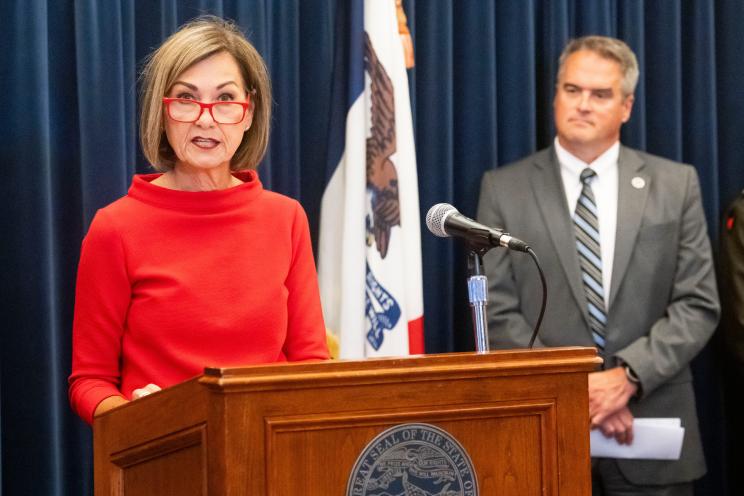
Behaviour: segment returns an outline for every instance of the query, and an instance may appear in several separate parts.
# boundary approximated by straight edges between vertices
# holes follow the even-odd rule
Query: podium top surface
[[[434,379],[442,375],[464,377],[581,372],[593,372],[602,362],[594,348],[582,347],[567,347],[563,348],[517,349],[480,353],[472,352],[351,360],[335,360],[312,362],[298,362],[237,367],[206,367],[204,374],[198,381],[208,387],[221,388],[235,386],[260,389],[269,383],[275,386],[279,383],[301,387],[303,383],[307,385],[316,385],[320,382],[329,384],[347,381],[350,377],[357,381],[397,381]]]

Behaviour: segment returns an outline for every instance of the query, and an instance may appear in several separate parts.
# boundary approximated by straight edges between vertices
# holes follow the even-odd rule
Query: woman
[[[69,394],[73,409],[89,424],[95,416],[123,403],[200,374],[207,365],[225,366],[329,358],[307,220],[298,202],[263,189],[255,170],[267,147],[271,99],[270,84],[264,62],[255,49],[232,24],[210,16],[185,25],[152,54],[144,69],[140,134],[145,157],[161,173],[135,176],[127,195],[97,213],[84,240],[78,272],[73,338],[73,360]]]

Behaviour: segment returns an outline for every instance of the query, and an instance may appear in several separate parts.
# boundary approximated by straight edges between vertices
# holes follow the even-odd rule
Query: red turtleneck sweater
[[[328,358],[317,280],[306,216],[299,203],[289,198],[264,190],[254,170],[235,175],[246,183],[223,191],[189,192],[166,189],[149,183],[160,174],[136,175],[126,196],[98,211],[83,242],[78,274],[73,334],[73,356],[69,395],[73,409],[90,424],[95,408],[104,398],[119,394],[129,399],[133,390],[153,383],[165,388],[200,374],[205,366],[229,366]]]

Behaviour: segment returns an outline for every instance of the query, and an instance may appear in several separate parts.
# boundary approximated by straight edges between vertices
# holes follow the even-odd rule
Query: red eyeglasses
[[[162,100],[167,110],[168,116],[175,121],[179,122],[190,123],[196,122],[201,116],[205,109],[208,110],[212,118],[216,123],[223,124],[238,124],[243,120],[247,111],[250,106],[250,95],[246,95],[248,99],[244,102],[228,101],[220,101],[209,103],[205,103],[191,99],[173,98],[164,97]]]

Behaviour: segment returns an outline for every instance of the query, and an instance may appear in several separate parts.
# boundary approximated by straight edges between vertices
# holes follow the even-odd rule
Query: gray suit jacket
[[[681,417],[686,432],[680,461],[617,460],[622,473],[634,484],[668,484],[698,479],[706,470],[698,427],[690,363],[707,341],[718,323],[719,307],[713,264],[697,175],[694,168],[621,146],[619,157],[618,223],[606,329],[605,368],[614,367],[619,359],[629,364],[642,381],[642,397],[631,400],[629,407],[636,417]],[[547,277],[548,299],[546,314],[536,346],[594,345],[590,331],[573,230],[572,215],[567,204],[556,154],[551,147],[510,165],[487,172],[483,177],[477,219],[488,226],[500,227],[532,245]],[[541,300],[540,279],[531,258],[522,253],[493,249],[484,258],[489,284],[489,326],[491,348],[525,347],[538,316]],[[630,182],[641,177],[644,186],[636,188]]]

